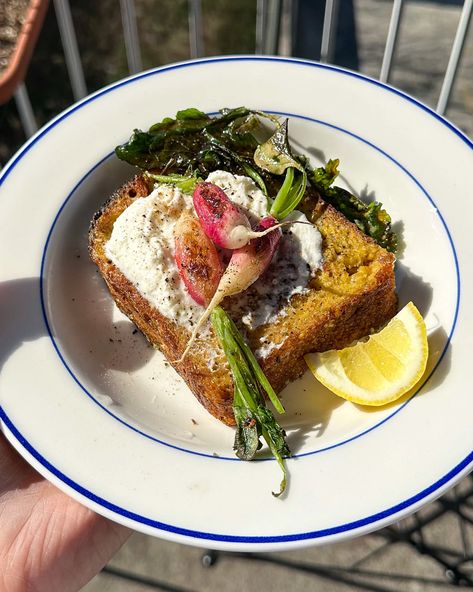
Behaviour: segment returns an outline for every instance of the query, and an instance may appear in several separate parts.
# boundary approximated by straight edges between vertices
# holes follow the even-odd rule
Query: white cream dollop
[[[136,199],[116,220],[110,238],[105,247],[106,255],[134,285],[143,297],[162,314],[180,324],[188,327],[196,322],[204,310],[193,301],[180,278],[174,259],[174,227],[182,211],[193,211],[192,198],[174,186],[167,184],[158,185],[149,196]],[[274,321],[291,295],[305,292],[311,277],[322,264],[322,240],[319,232],[307,219],[303,213],[295,211],[287,218],[305,223],[285,227],[279,247],[269,268],[248,290],[232,299],[232,312],[251,328]],[[243,210],[253,224],[268,214],[267,198],[249,177],[234,175],[225,171],[214,171],[206,180],[220,186],[230,199]]]
[[[105,247],[106,256],[117,266],[124,275],[150,303],[154,307],[163,315],[181,324],[187,325],[192,319],[200,315],[201,307],[196,304],[186,291],[180,278],[174,259],[174,244],[173,229],[182,211],[192,209],[192,199],[173,185],[162,184],[157,186],[150,195],[135,200],[115,221],[111,236]]]
[[[235,175],[226,171],[217,170],[209,174],[206,181],[214,184],[220,187],[226,194],[230,200],[240,207],[242,211],[246,214],[252,224],[254,224],[264,217],[268,215],[268,200],[259,187],[255,184],[253,180],[247,176]]]

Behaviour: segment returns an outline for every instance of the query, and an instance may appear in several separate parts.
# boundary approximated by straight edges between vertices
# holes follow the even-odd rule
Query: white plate
[[[182,63],[150,71],[112,85],[70,108],[36,134],[5,167],[0,182],[0,231],[2,334],[0,349],[0,417],[5,435],[36,469],[70,495],[103,515],[146,533],[185,543],[232,550],[275,550],[337,540],[365,533],[399,519],[440,495],[471,469],[473,457],[471,362],[473,318],[471,170],[473,165],[472,143],[448,122],[405,94],[357,74],[305,61],[263,57],[228,57]],[[406,246],[397,265],[400,304],[412,299],[424,314],[429,329],[430,353],[427,380],[417,395],[387,408],[369,411],[336,398],[307,375],[282,394],[289,413],[284,422],[295,457],[287,462],[291,482],[284,500],[271,497],[281,477],[275,460],[240,462],[232,456],[233,431],[206,414],[176,375],[118,312],[87,255],[88,222],[107,196],[134,172],[112,155],[113,148],[128,138],[133,128],[145,128],[184,107],[195,106],[207,112],[240,105],[288,115],[293,143],[312,157],[314,164],[331,157],[340,157],[344,183],[358,193],[383,202]]]

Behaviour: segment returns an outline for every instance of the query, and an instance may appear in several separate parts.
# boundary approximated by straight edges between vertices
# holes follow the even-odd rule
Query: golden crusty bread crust
[[[246,332],[254,351],[266,342],[280,345],[259,361],[273,387],[278,393],[289,382],[299,377],[306,369],[303,357],[307,352],[341,348],[381,327],[395,314],[397,303],[394,275],[394,257],[361,232],[340,213],[322,201],[311,198],[306,200],[303,207],[306,214],[322,233],[324,263],[310,283],[310,289],[306,294],[293,296],[276,322]],[[138,176],[117,191],[94,217],[89,231],[89,253],[98,267],[117,305],[136,325],[153,345],[159,348],[186,382],[196,397],[212,415],[229,425],[234,425],[232,406],[233,388],[231,376],[222,351],[213,334],[197,341],[182,364],[174,362],[181,356],[190,336],[188,330],[162,315],[141,296],[134,286],[105,255],[104,247],[112,232],[114,221],[134,200],[149,194],[151,187],[143,176]]]

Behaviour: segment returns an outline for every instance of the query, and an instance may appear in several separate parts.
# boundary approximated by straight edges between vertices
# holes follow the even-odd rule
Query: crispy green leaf
[[[115,152],[118,158],[125,160],[132,165],[147,169],[155,167],[157,163],[156,156],[148,151],[153,138],[151,134],[135,129],[129,140],[126,144],[116,147]]]
[[[281,175],[285,172],[287,168],[292,167],[303,171],[302,167],[298,161],[292,155],[288,139],[288,120],[286,119],[281,125],[280,123],[272,136],[265,142],[258,146],[254,154],[254,161],[259,167],[273,174]]]
[[[251,164],[257,142],[246,127],[239,128],[252,113],[244,107],[234,109],[223,109],[220,115],[212,118],[194,107],[177,112],[175,120],[168,117],[150,127],[148,132],[136,130],[128,142],[116,148],[115,152],[119,158],[143,169],[162,174],[185,174],[189,169],[198,170],[204,175],[218,168],[224,168],[233,172],[244,173],[242,165],[230,156],[237,151],[240,158]],[[212,136],[231,152],[226,153],[209,141]]]
[[[252,132],[256,131],[255,124],[250,125],[246,125],[249,119],[254,116],[250,114],[241,121],[241,119],[236,119],[232,121],[223,128],[221,136],[224,141],[227,141],[237,149],[250,150],[248,151],[255,150],[258,144]]]
[[[281,456],[289,456],[290,452],[285,439],[286,435],[285,432],[280,425],[275,422],[271,411],[263,405],[259,405],[255,413],[255,416],[266,429],[275,448]]]
[[[176,120],[203,120],[208,119],[207,115],[201,111],[195,108],[187,108],[187,109],[176,112]]]
[[[254,417],[252,411],[247,408],[243,403],[237,387],[235,387],[235,391],[233,409],[236,422],[236,428],[234,444],[233,448],[237,457],[243,460],[252,460],[258,450],[261,446],[260,437],[261,435],[258,422]]]
[[[168,183],[173,184],[180,189],[185,193],[189,194],[193,194],[195,188],[197,184],[201,180],[197,173],[197,172],[191,175],[181,175],[177,174],[171,175],[161,175],[153,173],[145,172],[146,176],[157,182],[162,183]]]
[[[328,189],[333,183],[339,174],[338,167],[339,163],[339,159],[330,159],[324,167],[319,167],[313,170],[311,181],[320,189]]]

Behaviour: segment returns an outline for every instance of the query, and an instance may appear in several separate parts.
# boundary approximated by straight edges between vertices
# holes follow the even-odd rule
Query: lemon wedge
[[[321,353],[306,354],[305,361],[315,377],[330,390],[344,399],[363,405],[381,406],[396,400],[412,388],[421,378],[425,371],[428,355],[427,333],[423,318],[413,303],[409,302],[381,331],[354,345],[341,350],[332,350]]]

